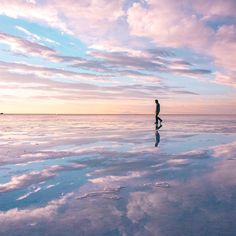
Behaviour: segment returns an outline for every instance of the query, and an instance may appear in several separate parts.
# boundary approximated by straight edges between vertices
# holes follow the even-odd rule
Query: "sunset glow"
[[[85,0],[81,1],[73,0],[58,1],[54,0],[1,0],[0,15],[0,97],[1,105],[0,112],[8,113],[87,114],[154,114],[154,99],[158,98],[161,104],[161,114],[236,114],[236,16],[236,0],[197,0],[180,1],[168,0]]]

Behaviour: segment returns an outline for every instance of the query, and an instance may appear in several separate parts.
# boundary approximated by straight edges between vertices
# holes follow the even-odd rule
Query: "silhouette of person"
[[[158,146],[160,142],[160,134],[158,130],[157,129],[155,134],[156,138],[155,147],[159,147]]]
[[[162,122],[162,120],[159,116],[160,110],[160,104],[158,100],[155,100],[156,106],[156,120],[155,124],[158,124],[158,121]]]
[[[158,147],[160,140],[160,134],[158,130],[162,127],[162,124],[159,125],[159,127],[157,122],[156,127],[155,136],[156,138],[155,147]]]

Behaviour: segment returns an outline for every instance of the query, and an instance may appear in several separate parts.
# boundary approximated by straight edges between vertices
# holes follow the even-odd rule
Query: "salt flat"
[[[102,116],[50,115],[2,115],[0,121],[0,235],[157,235],[164,236],[197,235],[235,235],[236,229],[235,221],[236,211],[236,116],[209,116],[169,115],[163,116],[163,126],[159,131],[155,131],[154,117],[147,115],[107,115]]]

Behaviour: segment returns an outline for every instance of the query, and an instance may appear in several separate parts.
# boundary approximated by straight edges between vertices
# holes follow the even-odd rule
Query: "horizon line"
[[[79,115],[83,115],[87,116],[92,115],[90,116],[101,115],[151,115],[155,116],[155,114],[151,113],[138,114],[124,113],[111,114],[103,113],[94,114],[78,113],[0,113],[0,115],[75,115],[73,116]],[[160,115],[162,116],[163,115],[194,115],[199,116],[204,115],[217,116],[221,116],[225,115],[228,116],[232,115],[232,116],[236,115],[236,114],[225,114],[221,113],[219,114],[201,113],[198,114],[194,113],[164,113]]]

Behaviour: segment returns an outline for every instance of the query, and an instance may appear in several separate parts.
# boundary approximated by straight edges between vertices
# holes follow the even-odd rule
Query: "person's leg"
[[[159,119],[161,123],[162,121],[163,120],[159,117],[157,117],[158,121]]]
[[[158,125],[158,123],[156,123],[156,130],[159,130],[162,126],[162,124]]]

